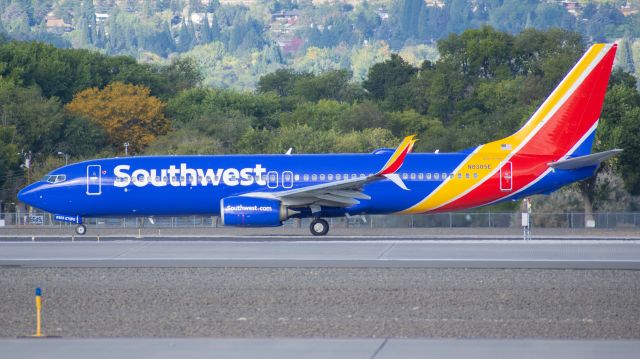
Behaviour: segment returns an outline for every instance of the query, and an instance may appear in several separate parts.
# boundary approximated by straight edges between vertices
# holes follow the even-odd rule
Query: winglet
[[[411,135],[404,138],[403,140],[396,150],[387,162],[383,167],[376,175],[383,176],[395,173],[402,165],[406,156],[412,149],[416,141],[415,135]]]

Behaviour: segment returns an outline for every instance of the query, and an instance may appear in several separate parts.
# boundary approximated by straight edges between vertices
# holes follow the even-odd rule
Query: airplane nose
[[[32,184],[20,190],[17,196],[19,201],[23,203],[25,203],[32,206],[35,206],[35,204],[37,196],[36,192],[37,192],[35,184]]]

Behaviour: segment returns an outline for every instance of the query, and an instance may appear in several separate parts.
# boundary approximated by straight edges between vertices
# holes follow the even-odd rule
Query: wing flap
[[[355,205],[360,203],[360,201],[356,200],[356,199],[328,194],[315,194],[315,197],[329,201],[343,204],[344,205]]]

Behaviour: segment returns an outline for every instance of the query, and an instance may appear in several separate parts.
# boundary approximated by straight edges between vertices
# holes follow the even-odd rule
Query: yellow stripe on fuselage
[[[480,146],[464,160],[455,170],[455,177],[459,172],[463,173],[463,180],[449,178],[424,199],[415,205],[401,212],[406,214],[427,212],[443,206],[466,194],[492,176],[501,166],[504,161],[509,158],[523,146],[539,128],[542,123],[556,106],[566,95],[575,90],[574,85],[590,67],[601,51],[605,48],[605,44],[594,44],[585,54],[525,125],[516,133],[504,139]],[[464,173],[478,173],[478,178],[466,179]]]

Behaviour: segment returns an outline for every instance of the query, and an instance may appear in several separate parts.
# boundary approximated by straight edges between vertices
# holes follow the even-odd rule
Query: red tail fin
[[[580,141],[584,141],[594,130],[600,115],[617,47],[616,44],[596,44],[591,47],[524,126],[510,138],[521,146],[520,154],[533,154],[564,155],[577,145]]]

